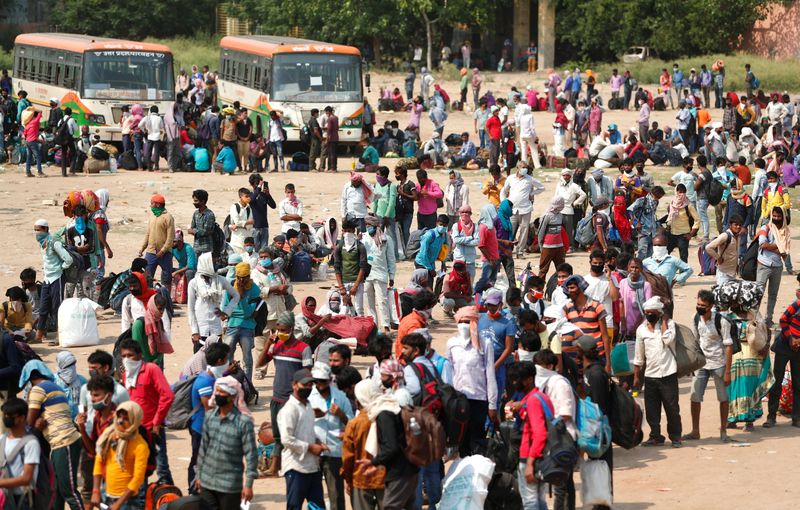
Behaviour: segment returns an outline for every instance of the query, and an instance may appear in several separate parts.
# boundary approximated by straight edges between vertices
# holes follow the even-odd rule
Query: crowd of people
[[[719,441],[733,442],[729,429],[750,430],[765,415],[761,399],[769,397],[763,427],[775,427],[779,410],[800,428],[800,408],[789,403],[800,394],[800,296],[774,321],[783,270],[792,275],[789,194],[798,134],[769,138],[790,114],[774,99],[762,141],[729,155],[724,139],[746,134],[737,114],[730,125],[711,123],[700,143],[681,158],[682,169],[661,184],[646,169],[647,147],[587,114],[591,148],[607,141],[615,156],[590,155],[592,169],[561,170],[543,215],[536,217],[534,205],[547,187],[531,175],[542,163],[523,149],[518,160],[499,144],[520,132],[522,147],[537,153],[530,106],[522,93],[508,100],[479,98],[474,122],[482,145],[488,137],[489,173],[477,198],[454,167],[441,185],[424,169],[401,163],[393,171],[375,160],[373,173],[351,172],[340,194],[339,216],[310,221],[294,184],[285,184],[281,200],[243,155],[252,132],[246,112],[226,105],[218,139],[249,175],[248,186],[237,189],[224,221],[210,209],[208,190],[168,200],[191,200],[195,209],[183,232],[161,194],[150,197],[147,229],[136,256],[119,275],[106,270],[113,256],[109,190],[70,192],[64,202],[65,225],[55,228],[42,218],[32,225],[42,258],[41,283],[34,268],[25,268],[0,311],[4,333],[0,369],[6,469],[0,483],[5,508],[38,508],[50,473],[54,507],[136,509],[178,484],[208,509],[229,509],[253,499],[253,482],[260,477],[284,477],[286,508],[299,510],[305,504],[344,510],[347,497],[356,510],[435,508],[443,496],[445,462],[481,454],[502,465],[489,430],[513,430],[505,448],[515,453],[508,469],[525,510],[547,508],[547,484],[553,485],[555,508],[575,508],[577,452],[606,466],[603,479],[582,471],[582,483],[612,485],[614,447],[681,446],[699,440],[702,400],[712,378],[719,405]],[[72,296],[92,299],[120,314],[120,336],[112,351],[100,349],[88,356],[88,373],[79,375],[74,354],[60,351],[53,371],[29,346],[45,340],[55,346],[59,306]],[[694,320],[678,325],[672,289],[693,281],[688,249],[693,237],[699,242],[700,271],[716,280],[697,292]],[[189,430],[191,459],[185,485],[172,477],[165,428]],[[311,168],[325,145],[328,169],[336,172],[336,121],[331,108],[324,128],[312,111]],[[432,141],[441,140],[447,104],[434,81],[425,82],[419,105],[432,98]],[[194,353],[188,360],[176,360],[172,325],[185,305]],[[623,440],[624,426],[641,387],[648,439]],[[250,409],[258,399],[253,381],[267,376],[273,374],[268,420],[258,426]],[[549,473],[554,434],[574,458],[557,482]],[[189,119],[208,102],[208,75],[192,82],[192,108],[177,118]],[[691,430],[686,434],[679,404],[679,378],[691,376]],[[331,267],[334,281],[324,301],[301,292],[314,275],[326,281]],[[591,419],[579,408],[611,422],[607,440],[595,445]],[[443,322],[455,324],[456,332],[438,353],[432,337]],[[556,100],[557,121],[579,99],[580,87]],[[157,169],[160,139],[144,143],[145,166]],[[180,378],[171,385],[164,373],[166,360],[185,362]],[[166,122],[182,109],[180,98],[163,120],[155,110],[137,124]],[[283,166],[279,141],[269,130],[275,171]],[[395,290],[400,267],[415,267],[403,290]],[[578,275],[567,260],[587,257],[590,271]],[[376,359],[364,372],[353,366],[354,354]],[[276,210],[281,232],[270,238],[269,210]],[[680,108],[699,121],[701,106],[687,103]],[[679,353],[692,348],[699,354],[690,367]],[[538,252],[538,267],[514,265]],[[434,143],[424,159],[436,161],[441,152]],[[611,507],[611,494],[593,504],[597,509]],[[461,166],[472,152],[453,156],[451,164]],[[126,144],[142,145],[133,131]],[[461,145],[476,148],[464,132]],[[666,437],[661,428],[662,408],[666,417]],[[432,318],[438,304],[443,320]]]

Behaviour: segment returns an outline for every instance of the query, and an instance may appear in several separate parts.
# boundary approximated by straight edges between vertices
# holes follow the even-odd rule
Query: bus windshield
[[[86,99],[139,100],[174,100],[174,84],[172,62],[172,55],[160,52],[116,50],[101,50],[99,51],[87,51],[84,55],[84,61],[82,83],[83,88],[82,95]]]
[[[272,89],[270,99],[275,100],[325,103],[332,102],[362,102],[361,65],[360,59],[353,55],[312,53],[275,54],[273,61]]]

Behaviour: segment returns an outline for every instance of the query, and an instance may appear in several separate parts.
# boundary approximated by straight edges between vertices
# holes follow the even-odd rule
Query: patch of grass
[[[648,60],[639,63],[627,64],[622,62],[597,64],[592,69],[600,74],[598,81],[607,82],[610,78],[612,69],[617,68],[621,74],[625,69],[629,69],[633,77],[643,84],[658,84],[662,68],[667,68],[671,74],[673,64],[678,63],[686,76],[690,70],[693,66],[700,73],[700,67],[703,63],[710,69],[712,64],[718,59],[724,60],[726,70],[725,89],[730,90],[744,91],[746,87],[744,80],[745,74],[744,65],[750,62],[754,74],[761,82],[761,87],[765,92],[772,91],[798,91],[797,72],[800,67],[800,59],[768,60],[749,53],[736,53],[727,55],[721,54],[714,54],[692,57],[682,57],[667,61],[658,59]]]
[[[164,44],[170,47],[173,53],[174,63],[176,71],[182,67],[189,73],[192,65],[197,65],[200,67],[207,64],[211,70],[216,70],[219,66],[219,46],[220,37],[215,35],[203,34],[192,37],[179,37],[167,39],[149,38],[145,41]]]
[[[0,69],[12,69],[13,65],[13,50],[9,50],[7,51],[0,48]]]

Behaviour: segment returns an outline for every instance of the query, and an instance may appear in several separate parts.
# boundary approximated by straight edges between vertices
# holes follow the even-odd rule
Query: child
[[[538,276],[530,276],[525,284],[525,292],[522,305],[524,309],[530,310],[536,313],[540,318],[543,317],[544,310],[548,304],[544,299],[544,293],[545,283],[544,279]]]
[[[275,443],[270,422],[264,421],[260,426],[258,434],[258,444],[257,448],[258,454],[258,478],[266,478],[269,463]]]

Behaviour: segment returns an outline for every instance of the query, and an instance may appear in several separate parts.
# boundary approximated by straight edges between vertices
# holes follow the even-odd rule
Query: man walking
[[[147,231],[139,252],[138,257],[144,257],[147,262],[147,272],[151,278],[154,278],[157,266],[161,268],[161,282],[166,288],[170,288],[172,277],[172,250],[174,241],[175,229],[174,217],[165,209],[165,199],[163,195],[157,194],[150,198],[150,209],[153,215],[148,224]]]
[[[193,213],[190,228],[187,233],[194,236],[193,248],[198,258],[203,254],[213,252],[213,234],[216,223],[214,212],[207,208],[208,192],[202,189],[193,190],[192,197],[192,201],[196,210]]]
[[[757,275],[756,281],[767,289],[767,307],[765,318],[767,325],[771,328],[773,316],[781,279],[783,262],[790,252],[790,235],[788,225],[785,224],[786,214],[784,208],[777,206],[772,209],[769,223],[763,226],[756,234],[759,245]]]
[[[528,234],[535,195],[542,193],[545,189],[543,184],[529,175],[529,166],[524,163],[519,163],[515,174],[508,177],[500,193],[501,200],[509,200],[513,205],[511,218],[512,238],[516,240],[516,257],[522,257],[523,251],[527,246]]]

